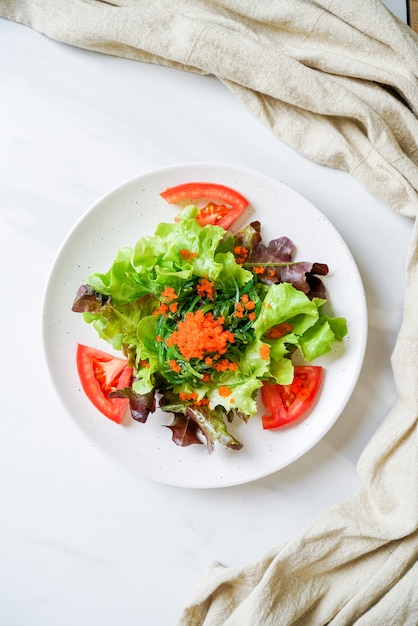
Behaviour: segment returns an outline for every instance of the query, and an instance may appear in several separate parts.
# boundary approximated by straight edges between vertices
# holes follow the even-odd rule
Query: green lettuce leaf
[[[224,385],[230,389],[231,394],[225,397],[219,393],[220,387],[212,389],[207,392],[207,396],[210,402],[208,406],[212,409],[218,406],[222,406],[227,412],[235,409],[244,413],[249,416],[254,416],[258,409],[255,397],[257,391],[262,385],[261,380],[254,377],[243,380],[239,380],[237,376],[232,375],[224,381]]]
[[[346,320],[342,318],[337,318],[331,319],[326,316],[320,316],[317,322],[304,333],[298,340],[297,345],[306,361],[310,362],[316,358],[330,351],[335,341],[341,341],[347,332]]]
[[[149,316],[151,312],[155,309],[157,301],[152,294],[147,294],[117,307],[112,299],[92,312],[88,311],[83,312],[83,317],[86,322],[92,324],[100,337],[105,340],[116,350],[125,350],[130,346],[138,347],[137,332],[138,326],[143,318]]]
[[[299,335],[304,332],[317,321],[319,314],[318,307],[315,301],[311,301],[304,293],[296,289],[289,283],[273,284],[268,290],[264,299],[262,312],[255,321],[253,327],[257,337],[261,337],[270,329],[284,322],[289,322],[292,326],[295,333]]]
[[[278,339],[272,340],[270,355],[275,364],[269,370],[279,384],[288,384],[292,371],[288,356],[291,348],[298,348],[305,359],[309,362],[329,352],[335,341],[341,341],[348,331],[345,318],[332,318],[322,314],[321,309],[325,301],[319,298],[310,299],[302,292],[293,287],[290,283],[273,284],[269,289],[264,300],[262,312],[254,323],[256,337],[268,336],[268,330],[287,322],[291,330]]]

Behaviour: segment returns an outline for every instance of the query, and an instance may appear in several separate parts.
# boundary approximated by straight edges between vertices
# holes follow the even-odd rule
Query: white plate
[[[207,488],[240,484],[268,475],[292,463],[315,445],[327,432],[341,414],[355,387],[364,357],[367,333],[367,317],[364,290],[358,270],[351,254],[340,235],[320,211],[298,193],[278,181],[251,170],[214,163],[192,163],[171,166],[142,175],[124,184],[103,197],[79,220],[65,239],[53,265],[47,285],[44,302],[44,345],[51,376],[64,405],[75,422],[95,446],[116,462],[142,477],[177,486]],[[133,422],[126,426],[117,425],[100,414],[91,404],[80,387],[75,361],[76,346],[78,342],[110,352],[109,345],[98,338],[93,327],[84,322],[81,315],[72,312],[71,307],[78,288],[90,272],[106,272],[112,264],[116,251],[123,246],[133,246],[141,236],[153,234],[157,223],[173,220],[178,209],[166,203],[158,194],[167,187],[194,180],[216,182],[235,188],[249,200],[250,204],[239,225],[258,219],[261,223],[264,242],[285,234],[296,243],[296,259],[327,263],[331,271],[325,279],[332,314],[347,318],[349,335],[327,356],[314,362],[325,367],[323,388],[317,403],[306,419],[287,428],[275,431],[263,431],[260,418],[255,417],[248,423],[233,423],[231,430],[245,446],[238,452],[218,447],[209,455],[205,446],[178,447],[171,441],[171,431],[161,425],[170,423],[171,416],[158,411],[150,416],[145,424]]]

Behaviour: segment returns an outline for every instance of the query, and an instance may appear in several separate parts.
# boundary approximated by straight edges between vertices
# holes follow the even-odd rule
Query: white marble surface
[[[319,514],[360,487],[355,467],[361,451],[395,400],[389,360],[401,319],[405,261],[412,225],[368,193],[349,175],[310,163],[281,143],[215,79],[104,56],[59,44],[25,27],[0,19],[0,233],[1,241],[2,410],[0,429],[0,624],[7,626],[172,625],[213,559],[230,566],[250,562],[303,528]],[[358,264],[368,296],[369,336],[365,361],[357,388],[338,422],[318,445],[294,464],[262,480],[228,489],[192,490],[168,486],[133,477],[100,454],[80,435],[53,389],[45,363],[41,334],[42,298],[50,266],[67,231],[98,197],[127,179],[157,167],[185,161],[218,161],[249,167],[278,178],[308,197],[339,228]]]

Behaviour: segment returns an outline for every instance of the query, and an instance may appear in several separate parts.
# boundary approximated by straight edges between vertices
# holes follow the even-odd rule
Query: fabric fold
[[[140,0],[104,2],[96,0],[57,0],[53,7],[45,0],[19,2],[4,0],[0,10],[1,15],[28,25],[57,40],[91,50],[216,76],[221,80],[286,143],[311,160],[350,172],[373,193],[405,215],[414,216],[416,211],[418,180],[418,156],[416,151],[418,92],[416,55],[418,35],[394,17],[379,0],[343,2],[330,0],[270,0],[261,6],[242,0],[225,0],[216,3],[205,0],[179,0],[174,7],[168,0],[150,3]],[[385,177],[391,181],[390,188],[381,183]]]
[[[365,187],[400,214],[415,219],[418,205],[418,35],[392,15],[380,0],[268,0],[258,3],[245,0],[179,0],[174,4],[168,0],[117,0],[105,2],[94,0],[18,1],[2,0],[0,15],[27,25],[56,40],[90,50],[218,77],[283,142],[313,161],[352,173]],[[416,301],[418,292],[418,228],[415,222],[406,271],[406,288],[403,319],[392,360],[398,400],[364,450],[357,466],[363,486],[359,492],[327,511],[296,537],[272,549],[254,563],[239,567],[211,566],[179,619],[178,626],[293,626],[400,624],[414,626],[418,623],[418,597],[416,590],[418,551],[418,321]]]

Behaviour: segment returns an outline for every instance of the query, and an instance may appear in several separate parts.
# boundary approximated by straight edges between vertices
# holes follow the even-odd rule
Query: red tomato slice
[[[248,205],[247,199],[232,188],[220,184],[204,182],[190,182],[168,188],[160,194],[169,204],[175,204],[187,200],[205,199],[209,201],[216,200],[222,202],[222,205],[214,205],[221,207],[217,209],[209,209],[205,212],[206,207],[200,211],[197,217],[198,221],[202,219],[204,223],[202,225],[215,223],[227,230],[232,224],[241,214]],[[209,214],[212,210],[215,214],[214,221],[211,221]],[[228,204],[230,208],[224,206]]]
[[[231,210],[224,205],[219,205],[212,203],[210,203],[201,209],[196,216],[196,219],[201,226],[204,226],[208,224],[219,225],[222,220]]]
[[[284,385],[264,383],[261,391],[262,399],[264,405],[269,414],[262,416],[263,429],[272,429],[280,427],[290,423],[296,420],[306,413],[313,403],[320,389],[323,374],[322,367],[318,366],[295,366],[294,371],[294,377],[292,383],[288,385]]]
[[[128,402],[126,398],[109,398],[109,393],[118,388],[130,387],[132,375],[132,368],[127,365],[127,361],[93,348],[78,344],[76,358],[78,372],[83,389],[90,400],[98,410],[110,419],[118,423],[122,421]]]

